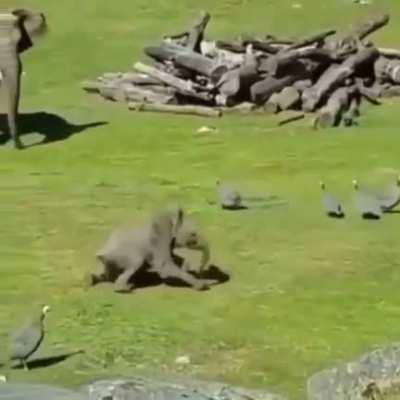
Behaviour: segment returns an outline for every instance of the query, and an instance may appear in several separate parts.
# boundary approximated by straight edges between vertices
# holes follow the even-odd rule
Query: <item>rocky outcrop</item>
[[[285,400],[283,397],[266,391],[245,389],[231,386],[216,382],[190,381],[169,381],[152,380],[141,378],[137,378],[129,380],[113,380],[96,382],[90,385],[86,389],[88,394],[89,400],[190,400]]]
[[[307,385],[308,400],[360,400],[380,398],[380,395],[390,395],[399,392],[400,384],[400,342],[375,351],[365,355],[356,361],[341,365],[335,368],[323,371],[310,378]]]
[[[87,396],[83,395],[64,389],[50,386],[35,384],[15,384],[5,383],[0,385],[0,399],[3,400],[70,400],[87,400]]]

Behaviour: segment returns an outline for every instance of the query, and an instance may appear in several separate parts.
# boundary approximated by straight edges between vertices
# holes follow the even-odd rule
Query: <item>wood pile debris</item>
[[[256,110],[269,114],[275,114],[290,110],[289,116],[283,113],[284,117],[279,119],[279,125],[299,119],[311,113],[314,126],[322,128],[341,125],[350,126],[357,123],[361,104],[363,100],[380,105],[380,97],[400,96],[400,50],[380,48],[368,39],[371,34],[389,23],[389,15],[378,15],[356,25],[347,31],[330,29],[295,40],[267,35],[263,37],[253,37],[242,35],[236,40],[205,40],[205,30],[211,18],[205,11],[191,29],[182,33],[166,36],[157,44],[144,48],[145,55],[151,59],[151,66],[138,61],[129,72],[106,73],[94,80],[81,83],[84,90],[100,94],[105,99],[127,103],[130,109],[140,111],[166,112],[217,117],[228,111],[252,112]]]

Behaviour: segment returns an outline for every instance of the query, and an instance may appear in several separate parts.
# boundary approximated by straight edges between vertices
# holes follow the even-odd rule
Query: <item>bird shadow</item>
[[[362,218],[366,220],[380,220],[381,218],[381,217],[375,214],[371,213],[364,213],[363,215],[362,213]]]
[[[78,351],[76,351],[56,356],[54,356],[43,358],[34,359],[27,362],[28,369],[36,369],[49,367],[60,363],[65,361],[70,358],[76,355],[84,353],[83,349]],[[23,365],[19,365],[15,367],[12,368],[17,369],[23,369]]]
[[[222,205],[221,208],[226,211],[233,211],[248,210],[249,208],[248,206],[244,205],[236,205],[234,206]]]
[[[80,133],[86,130],[107,124],[105,121],[94,122],[76,125],[69,122],[64,118],[56,114],[45,112],[36,112],[32,113],[23,113],[18,115],[18,131],[20,136],[21,136],[33,133],[39,133],[45,137],[39,142],[27,145],[26,147],[30,147],[47,144],[54,142],[66,140],[73,135]],[[0,113],[0,129],[3,133],[0,137],[0,145],[7,143],[10,138],[8,134],[6,115]]]
[[[330,218],[339,219],[344,219],[346,217],[345,213],[341,213],[339,214],[335,212],[328,212],[327,214]]]

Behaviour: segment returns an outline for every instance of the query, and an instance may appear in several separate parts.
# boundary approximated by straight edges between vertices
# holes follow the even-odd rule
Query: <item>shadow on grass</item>
[[[78,351],[72,352],[56,356],[46,357],[47,358],[42,358],[31,360],[27,362],[27,365],[29,369],[33,369],[46,368],[60,363],[65,361],[70,358],[76,355],[84,353],[83,349]],[[13,369],[23,369],[23,365],[16,365],[18,366],[13,366]]]
[[[174,287],[189,287],[189,285],[183,281],[177,278],[170,278],[162,279],[157,273],[151,272],[143,268],[134,275],[131,282],[134,284],[135,290],[158,286],[164,284]],[[201,273],[194,271],[187,271],[192,275],[198,279],[203,279],[216,281],[211,286],[225,283],[230,280],[230,275],[219,267],[215,265],[210,265],[207,270],[206,270]],[[181,265],[183,260],[180,256],[174,255],[175,260],[179,266]]]
[[[164,279],[156,272],[149,270],[149,265],[143,265],[132,277],[129,283],[133,285],[134,290],[158,286],[164,284],[175,287],[190,287],[190,285],[181,279],[173,277]],[[209,286],[213,286],[227,282],[230,280],[230,275],[217,266],[215,265],[210,265],[207,270],[203,271],[202,273],[194,271],[186,271],[197,279],[209,280]],[[104,275],[99,277],[92,274],[90,274],[86,277],[88,280],[88,287],[98,285],[104,283],[114,283],[120,274],[117,272],[108,278],[107,279]],[[185,259],[177,254],[173,254],[174,262],[180,267],[181,267]],[[122,292],[126,294],[130,292]]]
[[[44,135],[43,141],[26,146],[28,147],[46,144],[54,142],[66,140],[73,135],[80,133],[88,129],[107,124],[105,121],[95,122],[78,125],[72,124],[59,115],[45,112],[37,112],[33,113],[18,114],[18,131],[20,136],[32,133],[38,133]],[[0,116],[0,128],[3,133],[0,137],[0,145],[5,143],[9,140],[7,120],[6,115],[2,114]]]

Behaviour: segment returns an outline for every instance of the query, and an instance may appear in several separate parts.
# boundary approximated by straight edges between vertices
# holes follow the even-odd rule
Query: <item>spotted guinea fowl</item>
[[[28,370],[27,359],[37,351],[41,344],[44,338],[44,318],[51,308],[46,305],[42,309],[38,315],[35,315],[28,320],[27,323],[14,334],[11,339],[10,359],[11,363],[16,361],[23,365],[26,370]]]
[[[232,210],[238,210],[246,208],[243,204],[242,197],[240,193],[235,189],[225,184],[222,184],[218,179],[216,182],[218,193],[220,204],[223,209]]]
[[[355,204],[357,208],[361,214],[362,218],[367,219],[380,219],[382,215],[381,207],[377,196],[369,190],[363,187],[360,187],[357,180],[353,180],[353,186],[355,190]]]
[[[383,212],[389,212],[391,211],[400,204],[400,176],[398,176],[395,182],[393,182],[383,189],[377,196],[380,206]]]
[[[327,192],[325,183],[321,181],[320,184],[323,193],[322,196],[322,200],[323,206],[328,216],[334,218],[344,218],[345,214],[342,206],[338,199],[330,193]]]

